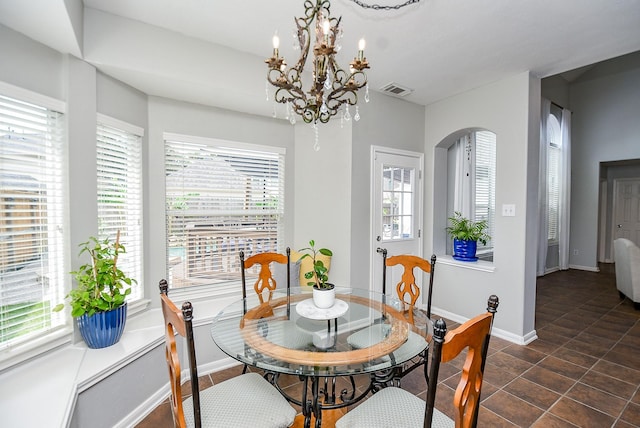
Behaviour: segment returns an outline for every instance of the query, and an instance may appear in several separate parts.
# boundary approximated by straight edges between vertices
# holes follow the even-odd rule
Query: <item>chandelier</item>
[[[349,106],[356,106],[355,120],[359,119],[357,91],[366,86],[364,100],[369,101],[367,78],[364,70],[370,67],[364,55],[365,41],[361,38],[357,55],[351,63],[348,72],[341,68],[334,57],[341,48],[342,30],[340,26],[341,18],[330,17],[330,0],[305,0],[305,17],[295,18],[297,30],[294,31],[294,49],[302,51],[296,65],[287,68],[285,59],[279,56],[279,38],[277,34],[273,36],[273,56],[264,61],[268,64],[267,81],[277,88],[274,97],[275,102],[286,104],[290,122],[296,124],[295,114],[301,116],[304,122],[316,125],[318,121],[325,123],[339,112],[343,120],[351,120]],[[312,62],[312,81],[308,89],[303,88],[302,74],[311,50],[313,55]]]

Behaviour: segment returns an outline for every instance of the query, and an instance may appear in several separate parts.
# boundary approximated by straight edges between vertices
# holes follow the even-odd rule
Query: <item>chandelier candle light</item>
[[[340,41],[342,37],[341,18],[330,17],[330,0],[315,0],[305,0],[305,17],[295,18],[297,29],[294,33],[294,49],[301,49],[301,54],[296,64],[288,69],[285,59],[279,56],[280,39],[276,33],[273,37],[273,56],[264,61],[268,64],[267,81],[277,88],[274,98],[276,102],[286,104],[290,122],[296,124],[295,114],[300,115],[304,122],[313,124],[317,128],[317,122],[325,123],[340,112],[342,120],[351,120],[349,106],[356,106],[355,120],[359,119],[356,91],[366,86],[364,101],[369,102],[367,78],[364,72],[369,66],[364,54],[365,44],[364,38],[360,40],[358,54],[350,64],[349,72],[345,71],[338,65],[335,56],[341,47]],[[302,81],[303,70],[313,41],[313,58],[312,83],[309,89],[305,91]]]

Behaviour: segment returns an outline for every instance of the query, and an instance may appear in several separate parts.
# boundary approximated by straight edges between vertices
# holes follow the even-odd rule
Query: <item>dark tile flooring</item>
[[[478,427],[595,427],[640,427],[640,311],[635,311],[630,300],[621,301],[616,290],[613,265],[601,265],[601,273],[572,270],[550,274],[537,280],[536,325],[538,339],[525,347],[492,337],[482,392],[483,396]],[[436,407],[446,413],[452,413],[451,402],[460,371],[461,359],[441,365]],[[159,406],[139,424],[139,428],[172,426],[171,410],[167,401]],[[402,387],[424,398],[426,386],[421,370],[416,370],[403,380]],[[201,388],[237,375],[242,369],[237,367],[202,377]],[[295,376],[283,379],[288,394],[301,396],[301,384]],[[456,323],[447,322],[449,329],[456,328]],[[364,384],[366,379],[362,377],[357,384]]]

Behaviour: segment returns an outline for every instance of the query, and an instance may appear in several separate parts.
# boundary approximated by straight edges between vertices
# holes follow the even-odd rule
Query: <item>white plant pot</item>
[[[325,309],[329,308],[333,306],[335,302],[335,288],[333,287],[330,289],[318,289],[314,287],[313,290],[313,299],[315,306],[321,309]]]

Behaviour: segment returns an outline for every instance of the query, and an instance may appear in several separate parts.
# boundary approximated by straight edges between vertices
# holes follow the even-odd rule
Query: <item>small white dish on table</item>
[[[328,320],[337,318],[345,314],[349,308],[347,302],[336,298],[334,305],[325,309],[319,308],[313,303],[313,299],[306,299],[296,305],[296,312],[302,317],[315,320]]]

